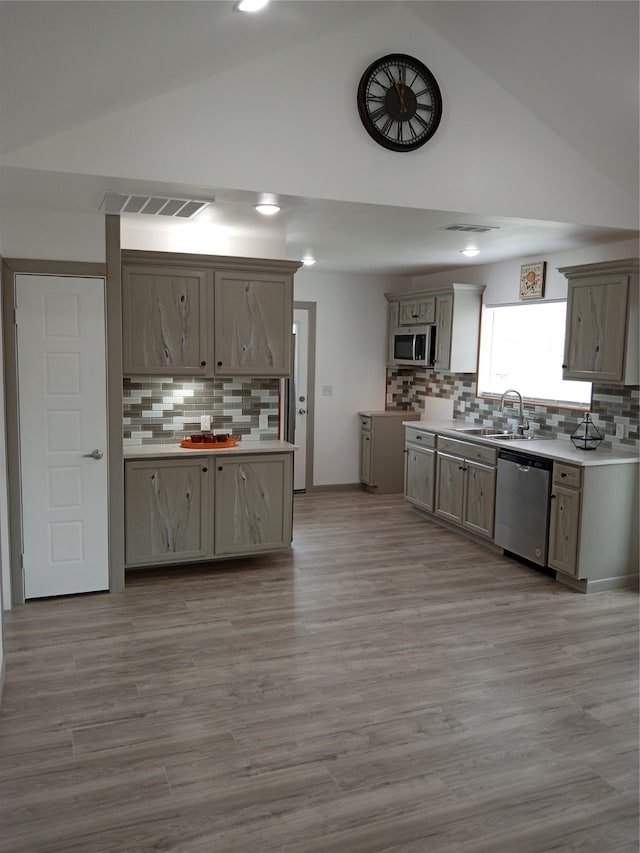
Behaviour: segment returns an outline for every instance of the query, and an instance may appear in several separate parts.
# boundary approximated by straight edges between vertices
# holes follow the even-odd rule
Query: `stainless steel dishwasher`
[[[550,493],[552,461],[509,450],[500,450],[498,454],[495,524],[495,542],[506,551],[541,566],[546,566],[547,558]]]

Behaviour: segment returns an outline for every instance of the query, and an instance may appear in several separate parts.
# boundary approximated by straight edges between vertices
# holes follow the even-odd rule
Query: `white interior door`
[[[105,279],[38,275],[16,275],[18,381],[25,599],[108,589],[108,494],[105,322]]]
[[[299,448],[294,455],[294,490],[298,491],[306,489],[307,449],[307,415],[309,406],[308,395],[308,367],[309,313],[307,309],[294,308],[294,320],[293,324],[295,345],[294,358],[294,398],[290,404],[295,406],[295,424],[293,441]]]

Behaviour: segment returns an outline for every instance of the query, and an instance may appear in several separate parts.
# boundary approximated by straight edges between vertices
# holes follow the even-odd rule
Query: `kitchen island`
[[[497,475],[500,450],[516,451],[527,458],[551,460],[551,470],[548,521],[548,552],[544,554],[543,564],[556,572],[556,579],[582,592],[638,585],[638,497],[639,457],[636,453],[607,449],[579,450],[569,440],[540,438],[517,440],[471,434],[467,430],[475,426],[458,420],[444,421],[405,422],[406,436],[405,497],[417,511],[478,540],[496,547],[494,522],[496,499],[501,483]]]
[[[292,534],[293,454],[297,447],[286,441],[241,441],[233,448],[183,448],[178,443],[125,446],[124,450],[125,472],[125,564],[127,568],[188,563],[262,554],[290,548]]]

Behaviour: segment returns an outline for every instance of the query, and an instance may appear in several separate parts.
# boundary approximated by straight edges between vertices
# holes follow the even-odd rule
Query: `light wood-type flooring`
[[[211,565],[129,574],[124,595],[98,594],[32,602],[5,615],[7,674],[0,723],[0,850],[4,853],[370,853],[563,853],[636,853],[638,845],[638,596],[630,590],[581,595],[545,576],[416,516],[400,497],[351,492],[296,496],[294,550],[284,555]]]

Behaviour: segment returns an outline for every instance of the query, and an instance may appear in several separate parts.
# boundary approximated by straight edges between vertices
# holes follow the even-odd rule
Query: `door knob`
[[[301,408],[301,409],[298,410],[298,412],[301,416],[302,415],[306,414],[306,410]]]
[[[92,458],[96,460],[99,460],[103,458],[103,451],[98,449],[94,449],[91,453],[83,454],[83,458]]]

